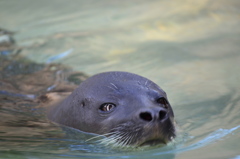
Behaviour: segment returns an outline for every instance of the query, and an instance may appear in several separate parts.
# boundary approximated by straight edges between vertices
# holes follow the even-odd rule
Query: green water
[[[15,32],[14,37],[17,47],[21,49],[20,55],[38,64],[60,63],[68,66],[75,71],[82,71],[89,75],[105,71],[126,71],[136,73],[151,79],[163,88],[167,93],[174,110],[177,122],[180,128],[180,138],[174,143],[162,148],[156,147],[130,151],[120,150],[111,150],[94,143],[87,144],[82,141],[67,137],[62,129],[50,124],[38,110],[38,106],[27,102],[21,102],[12,97],[8,97],[9,103],[17,103],[11,108],[6,104],[2,105],[0,112],[0,121],[5,124],[0,125],[0,158],[172,158],[181,159],[185,158],[204,159],[208,158],[227,159],[240,159],[240,83],[240,1],[236,0],[225,1],[221,0],[197,0],[193,1],[187,0],[180,1],[154,0],[112,1],[108,0],[98,1],[94,0],[86,1],[74,0],[70,1],[60,0],[49,1],[45,0],[38,1],[26,0],[16,1],[0,0],[0,28],[4,28]],[[23,78],[19,78],[18,83],[22,82]],[[10,81],[6,77],[5,82]]]

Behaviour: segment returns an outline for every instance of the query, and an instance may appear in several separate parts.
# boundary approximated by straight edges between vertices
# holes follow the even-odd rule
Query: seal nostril
[[[140,113],[140,118],[146,121],[151,121],[152,119],[152,115],[150,113],[146,112],[142,113]]]
[[[159,120],[161,121],[165,119],[167,115],[167,112],[163,110],[162,109],[159,113]]]

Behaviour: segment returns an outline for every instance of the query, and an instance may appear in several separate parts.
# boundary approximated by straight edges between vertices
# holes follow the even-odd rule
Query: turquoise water
[[[185,158],[197,158],[240,159],[240,153],[240,84],[240,63],[240,4],[238,0],[224,1],[202,0],[190,1],[186,0],[176,1],[151,0],[147,1],[112,1],[108,0],[100,1],[85,1],[75,0],[69,1],[59,0],[45,1],[34,1],[26,0],[16,1],[0,0],[0,27],[15,32],[14,37],[17,47],[21,49],[20,55],[36,63],[41,64],[59,63],[68,66],[75,71],[81,71],[91,76],[99,72],[116,70],[136,73],[151,79],[163,88],[167,93],[174,110],[179,129],[179,136],[176,141],[164,147],[143,148],[135,150],[126,150],[112,149],[93,142],[88,143],[84,142],[88,135],[81,133],[76,133],[81,137],[77,140],[75,135],[67,136],[62,129],[48,122],[44,115],[44,110],[40,109],[39,105],[30,103],[19,98],[15,98],[8,94],[0,93],[8,102],[1,104],[0,115],[0,158],[174,158],[178,159]],[[28,76],[23,75],[16,80],[7,78],[6,73],[1,69],[1,80],[10,84],[25,82]],[[41,91],[47,90],[52,85],[47,83]],[[28,90],[27,94],[36,95],[36,91]],[[16,69],[8,69],[11,74]],[[19,67],[20,71],[27,68]]]

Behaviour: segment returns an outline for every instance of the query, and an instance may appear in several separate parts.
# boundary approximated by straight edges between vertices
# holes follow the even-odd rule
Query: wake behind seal
[[[105,135],[110,140],[121,146],[133,145],[138,146],[152,144],[164,143],[165,144],[172,140],[176,135],[174,118],[174,114],[166,94],[158,85],[146,78],[132,73],[124,72],[105,72],[92,76],[83,82],[62,102],[51,109],[48,115],[49,119],[57,123],[78,129],[82,131],[96,134]]]

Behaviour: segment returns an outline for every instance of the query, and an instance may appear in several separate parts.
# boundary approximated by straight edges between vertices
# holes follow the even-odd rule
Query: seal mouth
[[[146,141],[140,144],[139,146],[144,146],[148,145],[152,146],[162,144],[164,145],[168,143],[167,142],[161,139],[153,139]]]

